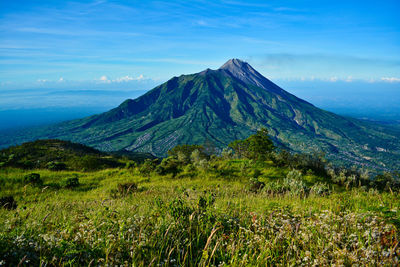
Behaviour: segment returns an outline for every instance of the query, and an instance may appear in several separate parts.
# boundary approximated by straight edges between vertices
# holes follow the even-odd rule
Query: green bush
[[[362,173],[356,169],[354,168],[349,168],[351,169],[346,168],[332,167],[327,169],[328,174],[331,178],[332,182],[339,185],[344,186],[348,189],[353,187],[370,186],[370,181],[368,173]]]
[[[268,183],[264,185],[263,191],[270,194],[288,194],[292,196],[298,196],[303,197],[307,195],[310,191],[310,189],[302,179],[302,175],[300,171],[296,170],[291,170],[283,180],[274,181]]]
[[[238,158],[246,158],[255,160],[259,161],[263,161],[270,158],[275,147],[268,134],[268,130],[264,128],[259,130],[258,130],[256,134],[252,135],[244,140],[236,140],[230,143],[229,146],[235,153]]]
[[[79,186],[80,185],[78,177],[70,177],[68,178],[67,178],[63,181],[62,186],[65,188],[74,188]]]
[[[305,183],[302,179],[302,175],[300,171],[297,170],[293,170],[288,173],[286,177],[283,181],[284,187],[288,188],[288,192],[290,195],[297,196],[305,196],[309,191],[309,189]]]
[[[260,177],[262,173],[259,169],[255,169],[253,172],[252,176],[249,180],[250,184],[250,186],[249,190],[252,192],[257,192],[264,188],[266,183],[259,181],[258,177]]]
[[[161,163],[155,168],[155,172],[160,175],[164,175],[171,174],[175,177],[181,170],[180,171],[181,164],[182,163],[173,157],[169,157],[164,159],[163,159]]]
[[[328,177],[327,168],[327,162],[323,153],[317,153],[317,152],[310,154],[292,154],[285,150],[275,153],[272,159],[275,165],[279,167],[287,167],[293,169],[301,170],[304,173],[310,173],[325,177]]]
[[[393,175],[387,172],[385,172],[385,173],[377,175],[373,181],[371,182],[371,186],[376,189],[382,191],[400,191],[400,181],[394,178]]]
[[[137,167],[137,163],[133,161],[129,161],[125,164],[125,168],[128,169],[132,169],[136,167]]]
[[[40,178],[40,174],[36,173],[31,173],[29,174],[24,176],[23,180],[24,184],[31,184],[35,186],[41,186],[43,184],[43,180]]]
[[[282,181],[274,181],[272,182],[266,183],[264,187],[263,188],[263,192],[274,195],[277,194],[283,194],[289,191],[289,190],[288,186],[282,183]]]
[[[208,156],[205,152],[203,146],[199,145],[189,145],[183,144],[185,145],[178,145],[168,151],[168,155],[176,158],[186,164],[187,163],[191,160],[191,156],[193,152],[197,150],[199,153],[199,158],[201,159],[208,158]]]
[[[148,176],[154,171],[155,171],[157,164],[158,160],[153,160],[147,159],[140,165],[139,170],[140,174],[147,176]]]
[[[56,161],[51,161],[46,164],[47,169],[54,171],[56,171],[65,170],[67,166],[66,165],[65,163]]]
[[[328,184],[319,182],[315,184],[310,188],[310,193],[316,195],[321,196],[325,196],[330,194],[331,192],[331,190]]]
[[[186,164],[188,165],[184,166],[184,172],[189,173],[193,173],[197,171],[196,167],[192,164]]]
[[[265,187],[265,183],[261,181],[258,180],[258,178],[253,177],[249,179],[250,183],[250,189],[249,187],[250,192],[254,192],[255,193],[259,191]]]

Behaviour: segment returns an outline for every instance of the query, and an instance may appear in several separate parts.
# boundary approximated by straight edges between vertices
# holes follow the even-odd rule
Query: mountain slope
[[[62,170],[66,169],[73,170],[95,170],[109,168],[120,167],[125,166],[125,162],[121,162],[121,158],[127,158],[136,162],[142,162],[146,159],[156,159],[152,154],[127,151],[117,151],[110,153],[103,152],[81,144],[55,139],[48,139],[46,140],[38,140],[31,142],[27,142],[17,146],[13,146],[5,149],[0,150],[0,167],[13,167],[26,169],[47,168],[54,170]]]
[[[106,153],[102,152],[90,147],[80,144],[73,143],[68,141],[56,140],[38,140],[33,142],[28,142],[18,146],[10,147],[6,149],[0,150],[0,166],[5,167],[14,167],[26,169],[47,168],[54,170],[62,170],[66,169],[71,170],[80,170],[84,169],[89,170],[94,170],[124,166],[118,159],[112,157]]]
[[[237,59],[231,59],[216,71],[208,69],[200,73],[175,77],[138,98],[126,100],[119,106],[105,113],[44,128],[23,132],[19,135],[14,135],[12,140],[6,137],[0,144],[20,142],[29,139],[44,138],[58,138],[86,144],[105,151],[125,149],[132,151],[150,152],[159,156],[164,156],[169,149],[178,144],[201,144],[208,140],[221,148],[236,139],[244,139],[261,127],[266,127],[277,145],[298,152],[321,150],[327,153],[330,159],[351,164],[364,164],[373,168],[390,169],[399,168],[400,147],[399,142],[400,131],[387,127],[340,116],[320,109],[305,101],[285,91],[260,74],[248,64]]]

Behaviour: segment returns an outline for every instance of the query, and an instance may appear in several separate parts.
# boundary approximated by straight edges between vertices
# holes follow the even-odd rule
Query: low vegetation
[[[187,145],[175,147],[165,159],[148,159],[141,163],[125,158],[113,159],[119,162],[118,167],[92,171],[68,170],[56,170],[43,167],[32,170],[3,166],[0,171],[0,265],[15,265],[78,266],[84,265],[161,266],[244,266],[289,265],[301,266],[350,265],[398,265],[400,253],[399,177],[397,173],[384,173],[372,179],[367,173],[358,170],[337,168],[326,162],[321,154],[305,155],[293,155],[283,151],[277,153],[268,141],[269,137],[265,131],[261,131],[254,137],[234,143],[217,156],[210,153],[204,147]]]

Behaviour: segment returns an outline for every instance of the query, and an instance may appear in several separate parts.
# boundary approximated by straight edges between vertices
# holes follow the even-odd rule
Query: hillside
[[[199,73],[175,77],[138,98],[126,100],[119,106],[105,113],[48,127],[44,127],[22,131],[11,136],[5,135],[0,144],[4,146],[38,138],[55,138],[82,143],[104,151],[125,150],[151,153],[158,156],[165,156],[167,151],[178,144],[201,144],[208,142],[221,149],[233,140],[246,138],[260,128],[266,127],[278,147],[297,152],[312,152],[318,150],[325,152],[330,160],[343,164],[364,166],[380,170],[392,170],[400,168],[400,130],[394,127],[386,126],[344,117],[322,110],[282,89],[256,71],[248,64],[237,59],[232,59],[216,70],[208,69]]]
[[[52,170],[96,170],[108,168],[113,168],[126,165],[120,161],[120,157],[125,157],[140,162],[147,158],[154,159],[152,155],[142,153],[123,151],[114,152],[112,155],[84,145],[60,140],[52,139],[54,140],[39,140],[12,147],[6,149],[0,150],[0,167],[4,168],[9,167],[28,169],[46,168]]]

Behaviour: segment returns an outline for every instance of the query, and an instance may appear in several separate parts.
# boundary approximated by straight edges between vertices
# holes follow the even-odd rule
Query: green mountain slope
[[[233,58],[216,71],[208,69],[200,73],[175,77],[138,98],[133,100],[129,99],[116,108],[101,114],[48,127],[41,127],[3,138],[0,145],[7,145],[29,139],[44,138],[59,138],[81,143],[106,151],[126,149],[130,151],[149,152],[161,157],[170,149],[179,143],[200,144],[210,140],[220,149],[233,140],[246,138],[262,127],[266,127],[277,145],[290,150],[300,152],[324,151],[331,160],[383,169],[398,169],[400,154],[400,130],[393,128],[344,117],[322,110],[303,100],[285,91],[261,75],[248,64]]]
[[[125,151],[116,151],[112,153],[106,153],[85,145],[56,139],[48,139],[46,140],[38,140],[31,142],[26,142],[21,145],[15,146],[0,150],[0,167],[13,167],[26,169],[47,168],[51,170],[96,170],[108,168],[112,168],[125,166],[125,162],[121,161],[123,157],[140,163],[146,159],[156,159],[151,154],[145,153]]]
[[[43,168],[48,168],[54,170],[62,170],[66,169],[73,170],[82,170],[80,169],[94,170],[114,167],[123,166],[117,159],[112,157],[105,153],[90,147],[84,145],[61,140],[51,139],[53,140],[39,140],[32,142],[28,142],[21,145],[7,148],[0,151],[0,166],[5,167],[14,167],[26,169]]]

